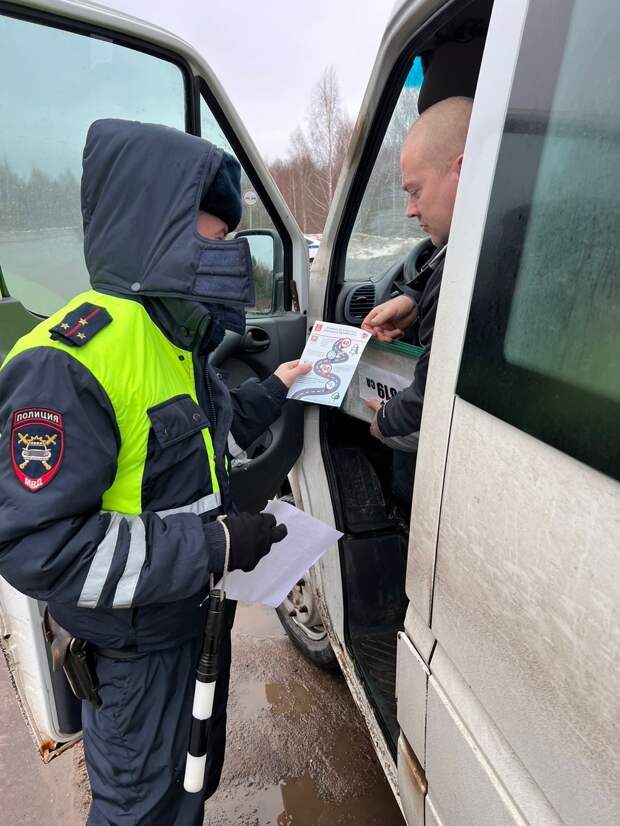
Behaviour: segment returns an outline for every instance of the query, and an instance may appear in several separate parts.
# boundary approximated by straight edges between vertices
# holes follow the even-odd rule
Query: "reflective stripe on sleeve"
[[[106,532],[94,555],[77,604],[81,607],[96,608],[109,572],[118,539],[119,529],[123,518],[120,514],[113,512]]]
[[[116,588],[113,601],[113,608],[123,608],[131,606],[146,555],[146,536],[144,523],[139,516],[130,516],[110,511],[110,522],[104,536],[97,549],[93,558],[77,604],[81,607],[96,608],[108,576],[118,541],[119,530],[123,521],[126,520],[130,528],[129,547],[125,568]],[[156,512],[157,516],[164,518],[171,515],[183,513],[205,514],[218,509],[221,504],[221,496],[219,492],[210,494],[184,506]]]
[[[231,432],[228,432],[227,444],[230,455],[234,458],[236,458],[245,452],[236,442]]]
[[[221,503],[221,496],[219,492],[207,495],[187,505],[165,510],[156,511],[156,515],[162,518],[175,514],[184,513],[204,514],[219,507]]]
[[[130,543],[125,568],[116,588],[113,601],[113,608],[126,608],[131,606],[140,574],[146,558],[146,539],[145,526],[140,516],[128,518],[130,529]]]

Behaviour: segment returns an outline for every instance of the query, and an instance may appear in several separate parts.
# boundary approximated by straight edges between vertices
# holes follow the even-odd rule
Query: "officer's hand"
[[[227,517],[224,521],[230,537],[229,570],[234,570],[238,569],[247,572],[253,569],[263,556],[267,554],[273,543],[281,541],[287,534],[286,526],[282,524],[276,524],[276,518],[271,514],[254,514],[242,513],[235,516]]]
[[[275,371],[275,374],[289,389],[299,377],[309,372],[312,368],[312,362],[302,362],[299,360],[295,360],[281,364]]]
[[[363,320],[361,327],[380,341],[389,342],[401,337],[414,321],[417,315],[417,307],[413,299],[405,295],[400,295],[381,304],[371,310]]]

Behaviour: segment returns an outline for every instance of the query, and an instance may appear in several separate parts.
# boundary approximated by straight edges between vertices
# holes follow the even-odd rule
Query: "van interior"
[[[321,441],[338,528],[343,532],[340,549],[343,583],[346,642],[358,675],[363,683],[395,759],[399,732],[395,696],[397,632],[402,629],[408,602],[405,591],[406,561],[416,454],[391,450],[370,435],[369,426],[339,409],[321,408]],[[418,98],[419,113],[442,99],[457,95],[474,97],[493,1],[477,0],[470,4],[454,3],[411,44],[404,63],[396,66],[393,79],[396,97],[416,55],[422,59],[423,79]],[[345,282],[342,276],[346,247],[339,256],[336,248],[330,276],[331,285],[326,317],[330,321],[358,325],[371,307],[391,297],[394,282],[405,272],[419,269],[433,248],[412,239],[412,250],[405,261],[371,277],[372,290],[369,296],[369,282]],[[379,116],[373,128],[382,136],[390,112]],[[415,329],[408,342],[416,346]],[[357,174],[363,174],[363,161]],[[365,166],[372,166],[372,157]]]

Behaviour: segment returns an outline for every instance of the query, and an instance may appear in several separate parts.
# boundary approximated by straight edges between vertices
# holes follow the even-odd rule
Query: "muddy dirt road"
[[[230,705],[228,750],[220,788],[207,807],[206,823],[212,826],[239,824],[246,826],[398,826],[404,822],[376,759],[364,724],[341,677],[323,672],[308,664],[288,641],[273,611],[254,607],[239,610],[235,625]]]
[[[233,633],[233,667],[229,713],[227,754],[219,790],[206,806],[205,826],[405,826],[402,817],[376,759],[364,725],[341,677],[321,672],[306,663],[286,638],[272,610],[240,605]],[[4,823],[21,824],[40,822],[77,826],[84,823],[88,790],[78,748],[43,767],[37,759],[16,705],[12,700],[4,663],[0,661],[0,784]]]

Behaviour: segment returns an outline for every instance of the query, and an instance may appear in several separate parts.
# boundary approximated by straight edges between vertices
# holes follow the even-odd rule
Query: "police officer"
[[[91,125],[84,150],[82,188],[85,256],[92,287],[17,342],[0,371],[0,574],[22,593],[46,602],[55,622],[91,646],[99,706],[83,702],[84,747],[93,796],[89,826],[191,826],[202,823],[204,800],[216,789],[223,763],[233,603],[227,604],[227,625],[220,647],[220,665],[210,735],[204,795],[183,792],[182,779],[188,742],[196,661],[203,630],[210,574],[221,576],[228,542],[230,569],[250,570],[286,530],[269,515],[235,514],[228,473],[230,455],[245,448],[278,417],[289,385],[310,366],[287,362],[262,383],[251,379],[231,394],[207,360],[227,329],[244,331],[244,307],[255,301],[248,241],[223,239],[241,220],[238,161],[204,140],[161,126],[104,119]]]

